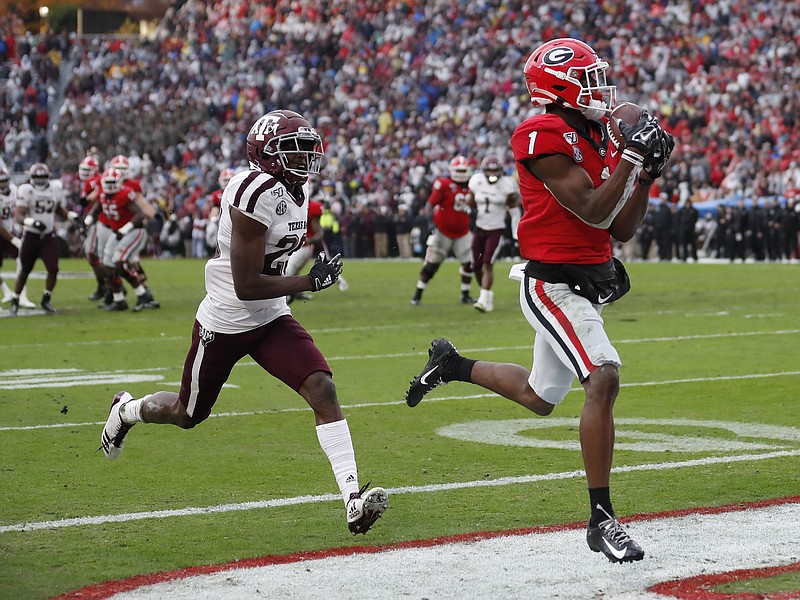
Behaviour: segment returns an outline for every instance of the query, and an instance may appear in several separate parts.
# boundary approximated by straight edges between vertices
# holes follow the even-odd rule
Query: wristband
[[[632,164],[637,167],[643,167],[643,157],[639,154],[635,152],[628,148],[627,148],[622,151],[621,158],[626,160]]]
[[[21,240],[17,237],[12,237],[11,240],[11,244],[17,248],[18,249],[22,248],[21,247]]]
[[[125,235],[131,231],[132,231],[134,227],[133,222],[129,221],[118,230],[117,232],[123,235]]]

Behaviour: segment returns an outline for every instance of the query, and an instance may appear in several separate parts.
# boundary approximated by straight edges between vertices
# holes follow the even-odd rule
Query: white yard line
[[[48,521],[22,523],[0,526],[0,533],[22,532],[134,521],[138,520],[179,517],[264,509],[296,505],[335,501],[341,502],[341,496],[333,494],[292,497],[201,507],[94,516]],[[463,489],[526,484],[544,481],[564,480],[584,477],[584,470],[573,471],[462,482],[388,488],[389,495],[431,493]],[[653,463],[613,467],[611,473],[624,473],[644,471],[656,471],[692,467],[755,461],[796,456],[800,456],[800,450],[784,450],[759,454],[746,454],[735,456],[708,457],[682,461]]]

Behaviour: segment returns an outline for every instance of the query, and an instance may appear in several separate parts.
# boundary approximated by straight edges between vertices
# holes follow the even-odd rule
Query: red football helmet
[[[11,190],[10,185],[10,178],[7,172],[4,168],[0,168],[0,193],[5,195],[9,194]]]
[[[29,170],[29,177],[33,186],[38,189],[46,189],[48,185],[50,176],[50,171],[46,164],[38,162],[32,165]]]
[[[112,195],[117,193],[121,190],[123,178],[122,172],[112,167],[104,171],[101,177],[101,187],[103,192],[107,195]]]
[[[459,183],[464,183],[468,182],[473,173],[473,167],[467,158],[459,155],[452,159],[449,164],[449,173],[452,180]]]
[[[95,176],[99,171],[99,163],[95,157],[91,156],[87,156],[80,162],[78,169],[79,178],[81,181],[85,181]]]
[[[583,42],[572,38],[561,38],[546,42],[533,51],[525,64],[524,71],[527,87],[534,105],[543,106],[554,102],[565,108],[578,110],[589,119],[598,120],[615,106],[616,86],[607,85],[606,72],[609,66],[607,62],[600,59],[592,48]]]
[[[128,158],[124,155],[116,155],[111,159],[110,166],[111,169],[116,169],[121,175],[122,180],[124,180],[128,177],[129,163]]]
[[[220,189],[224,190],[231,178],[236,174],[235,170],[230,168],[226,168],[221,171],[219,175],[218,180],[220,187]]]
[[[490,183],[496,183],[502,175],[504,170],[502,164],[496,155],[488,155],[481,161],[481,169]]]
[[[247,155],[251,168],[263,171],[293,185],[302,185],[307,181],[309,174],[319,174],[324,153],[321,137],[303,116],[291,110],[274,110],[260,117],[251,128],[247,137]]]

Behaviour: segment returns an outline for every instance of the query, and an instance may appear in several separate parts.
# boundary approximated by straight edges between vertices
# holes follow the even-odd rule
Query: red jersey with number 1
[[[100,222],[116,231],[130,221],[131,221],[134,215],[130,208],[130,204],[136,201],[136,192],[130,188],[126,187],[122,187],[120,191],[110,196],[101,190],[98,197],[101,204],[102,210],[98,218]]]
[[[568,209],[562,206],[541,180],[533,176],[521,161],[557,154],[564,154],[588,173],[596,189],[610,174],[610,169],[606,162],[606,149],[607,141],[598,128],[593,130],[592,139],[581,135],[565,123],[560,116],[545,113],[533,116],[518,126],[512,136],[511,143],[518,169],[523,214],[518,229],[518,235],[521,257],[545,263],[600,264],[610,260],[612,253],[611,237],[607,229],[601,229],[588,225]]]
[[[467,200],[470,193],[468,186],[468,182],[458,183],[447,177],[439,177],[434,182],[432,191],[427,203],[434,206],[433,221],[438,230],[451,239],[455,239],[465,236],[470,230],[470,210]]]

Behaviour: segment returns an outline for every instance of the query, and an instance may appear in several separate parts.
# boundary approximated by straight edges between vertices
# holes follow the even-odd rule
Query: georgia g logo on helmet
[[[542,63],[552,66],[564,64],[573,58],[575,54],[574,50],[568,47],[563,46],[554,48],[545,53],[542,59]]]

